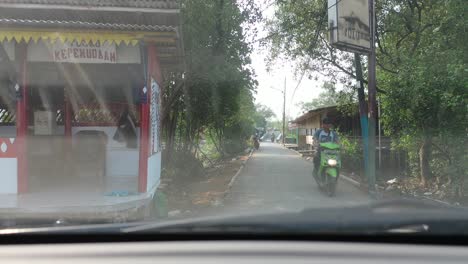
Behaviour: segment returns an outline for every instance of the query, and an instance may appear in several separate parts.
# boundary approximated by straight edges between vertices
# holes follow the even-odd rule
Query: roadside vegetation
[[[270,1],[275,7],[275,15],[268,20],[262,18],[260,8],[254,0],[182,0],[182,30],[184,41],[185,70],[180,73],[166,72],[166,84],[163,90],[162,133],[165,142],[164,163],[168,170],[182,163],[185,168],[192,168],[180,173],[190,175],[244,152],[256,127],[282,128],[268,109],[255,103],[253,96],[256,88],[255,73],[249,62],[254,40],[269,49],[272,64],[278,57],[296,62],[298,76],[318,80],[318,76],[326,79],[319,99],[300,105],[304,111],[323,106],[336,105],[343,111],[353,113],[350,107],[358,101],[357,82],[366,87],[367,63],[365,56],[339,51],[328,44],[327,4],[325,0]],[[377,16],[377,89],[381,110],[384,135],[392,139],[392,150],[399,153],[404,168],[395,174],[397,189],[409,192],[437,193],[438,197],[458,199],[467,195],[468,161],[468,114],[466,44],[467,21],[464,0],[387,0],[376,2]],[[356,157],[362,157],[361,147],[350,139],[346,147],[351,164],[359,164]],[[265,22],[269,33],[262,40],[255,39],[256,25]],[[363,76],[357,74],[356,65],[363,67]]]
[[[378,96],[382,109],[382,119],[385,135],[392,138],[392,147],[394,151],[404,151],[407,169],[396,175],[397,188],[406,192],[418,191],[429,194],[436,194],[440,198],[463,199],[468,193],[468,153],[468,108],[468,86],[466,52],[466,2],[461,0],[387,0],[376,1],[377,21],[377,80]],[[316,78],[319,74],[330,82],[340,84],[340,92],[327,88],[321,99],[303,104],[303,108],[323,106],[334,102],[327,97],[347,98],[357,103],[357,88],[355,84],[357,79],[366,84],[366,78],[361,79],[357,76],[355,65],[363,60],[364,77],[367,73],[365,56],[360,56],[356,59],[352,53],[342,52],[330,46],[327,40],[328,29],[327,22],[327,0],[300,0],[296,1],[274,1],[277,7],[274,18],[268,22],[270,35],[263,41],[271,50],[271,60],[285,56],[297,62],[297,72],[307,78]],[[351,152],[356,150],[354,144],[348,144]],[[338,100],[334,103],[344,104]]]
[[[257,85],[254,70],[250,65],[250,53],[252,48],[249,42],[250,35],[244,30],[244,26],[253,24],[260,18],[258,9],[252,0],[233,1],[225,0],[182,0],[181,5],[182,32],[185,58],[185,72],[178,73],[168,72],[166,77],[167,81],[163,91],[162,134],[165,144],[163,159],[165,170],[171,174],[182,174],[189,177],[204,173],[202,168],[211,167],[244,152],[253,133],[258,122],[262,121],[262,109],[255,106],[253,95]],[[249,33],[254,31],[251,27]]]

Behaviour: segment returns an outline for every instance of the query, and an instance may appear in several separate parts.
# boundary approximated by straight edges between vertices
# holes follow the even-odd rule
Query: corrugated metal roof
[[[333,106],[328,106],[316,108],[317,109],[310,110],[297,118],[294,120],[290,122],[297,123],[307,119],[317,115],[318,114],[319,114],[323,111],[334,109],[338,108],[337,107],[337,105],[331,105]]]
[[[98,10],[91,8],[82,10],[66,9],[40,8],[19,8],[8,6],[10,7],[0,7],[0,25],[26,27],[34,26],[55,28],[59,27],[107,29],[123,30],[173,31],[179,24],[179,13],[157,13],[139,12],[134,10],[130,12],[124,8],[123,10]],[[44,3],[51,2],[48,0],[29,2],[39,2]],[[12,0],[0,0],[0,4],[6,2]],[[102,2],[97,0],[92,2],[98,2]],[[153,1],[143,1],[146,2],[155,2]],[[134,1],[125,1],[128,2],[136,2]]]
[[[85,22],[81,21],[70,21],[48,20],[21,19],[6,18],[0,18],[0,24],[8,26],[14,25],[15,26],[25,26],[62,27],[70,28],[91,29],[105,29],[128,30],[132,31],[134,30],[145,31],[168,32],[172,32],[176,31],[176,27],[171,26],[159,25],[146,25],[130,24],[108,23]]]
[[[64,6],[99,7],[120,7],[143,8],[168,9],[177,9],[178,5],[177,1],[173,0],[0,0],[0,4],[37,5],[59,5]]]
[[[140,25],[158,25],[175,26],[179,25],[179,14],[173,14],[161,13],[156,15],[152,13],[126,12],[110,12],[102,11],[98,12],[89,10],[59,10],[37,9],[0,8],[0,18],[11,19],[31,20],[62,21],[80,22],[121,24]]]

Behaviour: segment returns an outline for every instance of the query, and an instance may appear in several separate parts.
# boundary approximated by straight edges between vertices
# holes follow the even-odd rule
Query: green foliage
[[[297,129],[293,129],[291,130],[287,130],[285,134],[286,134],[286,137],[284,138],[292,138],[296,139],[296,143],[297,141]]]
[[[408,170],[406,173],[409,175],[419,175],[420,171],[418,145],[419,147],[420,142],[415,140],[414,136],[408,134],[406,135],[402,135],[392,142],[392,148],[395,150],[403,151],[407,153],[408,161]]]
[[[362,155],[363,151],[360,142],[356,140],[356,138],[349,137],[345,135],[340,135],[341,152],[341,156],[343,164],[343,169],[350,171],[359,173],[362,177],[362,161],[363,163]]]
[[[459,0],[389,0],[376,2],[377,16],[377,80],[382,111],[382,120],[385,133],[394,139],[394,148],[407,151],[409,159],[409,174],[421,177],[422,182],[431,181],[434,174],[439,182],[448,179],[452,185],[456,178],[462,179],[455,186],[460,185],[466,177],[466,160],[468,116],[468,76],[466,54],[466,30],[468,23],[466,16],[466,2]],[[355,93],[349,81],[356,78],[352,62],[352,54],[340,52],[326,42],[327,26],[320,19],[326,11],[326,1],[316,0],[278,1],[276,15],[270,23],[270,37],[268,41],[272,48],[271,58],[285,56],[298,62],[298,69],[308,71],[310,76],[314,72],[319,72],[333,82],[341,82],[344,86],[344,97],[348,96],[349,102],[356,102]],[[311,108],[326,104],[318,100],[303,108]],[[322,94],[322,99],[326,98],[327,94]]]
[[[301,112],[308,112],[308,111],[324,107],[333,106],[337,106],[342,113],[352,115],[356,113],[356,107],[357,102],[355,96],[355,91],[346,87],[341,90],[337,90],[336,85],[330,82],[325,82],[322,84],[322,88],[324,91],[319,94],[318,97],[309,102],[301,102],[297,105],[301,107]]]
[[[213,165],[209,163],[219,159],[221,156],[215,145],[213,141],[210,137],[207,137],[205,141],[201,145],[199,151],[198,159],[200,159],[205,167],[211,165]]]
[[[454,160],[465,155],[454,145],[446,149],[444,155],[440,155],[441,148],[433,148],[435,141],[441,141],[450,146],[449,138],[457,138],[459,143],[466,149],[467,108],[467,81],[465,51],[465,43],[462,39],[466,25],[462,1],[410,1],[406,2],[394,1],[382,2],[379,8],[381,16],[379,55],[382,67],[378,75],[378,83],[386,92],[382,97],[382,110],[385,114],[382,118],[386,132],[394,137],[409,154],[412,175],[420,174],[424,182],[432,174],[440,179],[447,178],[447,173],[460,176],[460,169],[455,169],[460,162],[449,163],[448,160]],[[422,170],[425,165],[420,163],[422,155],[429,160],[428,171],[432,172],[425,175]],[[426,154],[420,149],[427,145],[431,150]]]
[[[268,107],[264,105],[258,104],[255,107],[255,114],[253,118],[254,118],[255,126],[258,128],[262,127],[265,128],[270,120],[276,116],[274,112]]]
[[[338,98],[338,94],[336,90],[335,86],[333,83],[325,82],[322,87],[325,91],[321,92],[318,96],[319,97],[315,98],[308,102],[299,102],[298,105],[301,109],[302,112],[307,112],[310,110],[312,110],[324,107],[337,105]]]
[[[340,137],[340,145],[341,143],[343,153],[351,157],[357,157],[362,153],[362,149],[360,148],[359,143],[355,140],[345,136],[341,136],[343,137]]]
[[[382,6],[382,12],[389,12],[384,17],[382,22],[388,24],[381,37],[384,43],[381,53],[382,60],[390,66],[394,60],[399,62],[395,69],[398,73],[386,72],[381,72],[379,80],[386,92],[382,105],[386,115],[384,120],[388,129],[395,133],[417,133],[463,132],[467,126],[467,87],[466,62],[464,58],[465,42],[461,41],[467,20],[463,18],[463,1],[448,1],[416,1],[416,7],[409,4],[399,4],[399,12],[393,11],[392,6]],[[392,51],[391,59],[387,54]],[[402,23],[408,20],[410,24]]]
[[[342,52],[330,46],[327,40],[328,36],[327,13],[327,0],[303,0],[289,1],[275,0],[276,8],[275,17],[268,22],[269,36],[265,42],[271,49],[271,60],[285,57],[293,61],[297,62],[297,70],[301,71],[306,70],[307,77],[317,79],[318,74],[326,77],[330,82],[343,84],[350,87],[350,77],[354,77],[353,68],[353,57],[351,53]]]
[[[232,154],[242,150],[245,145],[245,141],[253,131],[255,110],[252,93],[256,86],[253,71],[249,65],[251,48],[247,42],[247,35],[244,31],[244,26],[250,23],[254,23],[258,17],[258,11],[253,1],[249,0],[238,1],[228,0],[182,0],[181,4],[182,34],[184,42],[185,64],[185,70],[183,74],[175,73],[169,75],[167,86],[163,94],[163,100],[166,110],[163,119],[164,132],[168,145],[168,149],[179,149],[209,160],[220,158],[227,154]],[[200,148],[200,143],[204,140],[209,143]]]

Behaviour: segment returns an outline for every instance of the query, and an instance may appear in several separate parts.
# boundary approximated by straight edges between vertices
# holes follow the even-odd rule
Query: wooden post
[[[65,138],[68,140],[70,140],[72,135],[72,109],[70,100],[69,95],[67,91],[67,88],[64,88],[64,120]]]
[[[18,96],[16,106],[17,147],[17,155],[18,153],[17,164],[18,181],[17,188],[18,193],[25,193],[28,189],[28,170],[27,149],[28,113],[28,94],[27,71],[27,43],[18,43],[15,52],[18,63],[19,61],[18,79],[20,83],[17,84],[18,92]]]
[[[285,138],[286,136],[285,127],[286,119],[285,115],[286,93],[286,78],[285,76],[284,82],[283,99],[283,109],[282,126],[282,143],[284,146],[285,142]]]
[[[64,87],[64,105],[63,110],[64,132],[63,149],[65,162],[63,164],[63,175],[66,175],[67,171],[72,167],[73,162],[72,152],[73,148],[72,141],[72,113],[73,113],[71,105],[71,99],[67,87]]]
[[[376,23],[375,18],[375,5],[374,0],[369,0],[369,11],[370,45],[370,49],[368,67],[368,95],[369,113],[368,134],[369,138],[368,145],[369,150],[368,171],[368,181],[369,191],[371,195],[375,195],[376,171],[375,147],[376,139],[376,63],[375,40]]]

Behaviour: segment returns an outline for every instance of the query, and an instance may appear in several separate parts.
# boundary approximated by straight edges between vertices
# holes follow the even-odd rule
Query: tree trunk
[[[429,162],[430,162],[432,153],[432,136],[429,134],[425,134],[423,138],[423,141],[419,151],[420,165],[420,175],[421,185],[427,187],[428,184],[432,177],[432,175]]]
[[[175,149],[174,144],[175,146],[175,141],[176,127],[178,119],[178,114],[177,109],[178,111],[178,106],[176,106],[174,113],[172,113],[169,125],[168,134],[167,151],[168,161],[172,161],[173,159],[173,153]]]

